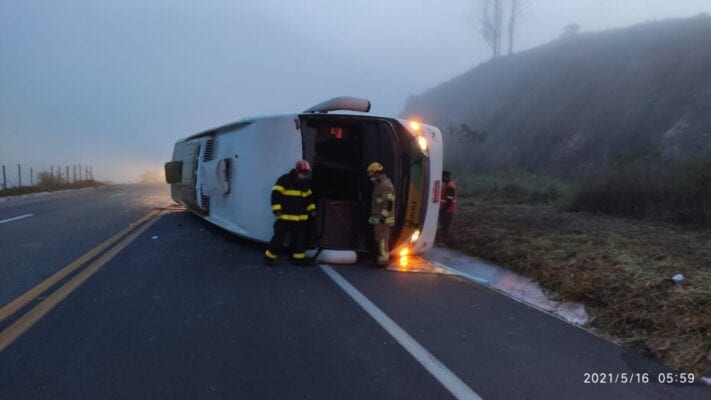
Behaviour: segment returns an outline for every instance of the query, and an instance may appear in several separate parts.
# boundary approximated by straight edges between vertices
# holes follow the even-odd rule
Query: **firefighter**
[[[453,218],[457,208],[456,199],[456,184],[451,179],[450,171],[444,170],[442,174],[442,178],[443,184],[441,190],[441,197],[439,218],[442,236],[442,241],[446,244]]]
[[[310,186],[309,174],[311,170],[310,164],[305,160],[300,160],[290,172],[279,177],[272,189],[271,200],[272,210],[277,219],[274,224],[274,234],[265,251],[265,265],[269,266],[273,265],[288,233],[291,235],[290,246],[292,252],[291,257],[291,262],[296,265],[312,265],[304,253],[306,229],[309,218],[314,218],[316,207],[312,197]]]
[[[373,226],[374,236],[378,249],[378,255],[377,264],[381,267],[389,265],[389,248],[390,232],[392,227],[395,223],[395,195],[392,183],[385,173],[382,165],[376,162],[372,162],[367,169],[367,173],[374,185],[372,197],[371,213],[368,222]]]

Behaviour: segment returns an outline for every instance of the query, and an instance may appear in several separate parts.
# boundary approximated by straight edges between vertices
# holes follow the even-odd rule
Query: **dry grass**
[[[106,183],[88,180],[89,181],[83,181],[72,183],[41,184],[34,186],[28,186],[16,187],[0,190],[0,197],[21,195],[33,193],[44,192],[91,187],[106,185]]]
[[[557,298],[581,302],[587,306],[592,315],[591,328],[619,343],[655,357],[674,369],[704,373],[706,366],[706,354],[711,348],[711,231],[692,230],[677,226],[644,222],[580,213],[564,213],[546,205],[509,205],[465,198],[460,200],[460,212],[454,222],[451,247],[510,268],[537,280]],[[686,278],[679,287],[669,278],[680,272]]]

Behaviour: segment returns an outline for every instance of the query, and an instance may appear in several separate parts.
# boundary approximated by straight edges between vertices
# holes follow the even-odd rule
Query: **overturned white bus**
[[[431,248],[437,230],[443,152],[441,132],[435,127],[414,121],[366,115],[370,108],[370,101],[349,97],[338,97],[315,106],[299,114],[247,118],[179,140],[175,145],[172,160],[165,165],[166,180],[171,186],[171,195],[174,200],[205,219],[239,236],[263,242],[270,241],[274,219],[270,203],[271,190],[276,178],[292,169],[296,160],[307,159],[312,165],[312,190],[317,206],[317,215],[313,223],[310,241],[311,252],[319,261],[337,263],[353,263],[361,255],[376,252],[368,220],[372,187],[366,173],[367,166],[375,160],[383,165],[396,190],[396,222],[391,235],[391,254],[396,255],[421,253]],[[333,114],[329,111],[355,111],[359,114]]]

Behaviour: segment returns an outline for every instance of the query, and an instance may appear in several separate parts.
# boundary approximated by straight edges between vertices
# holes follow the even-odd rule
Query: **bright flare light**
[[[420,123],[416,121],[410,121],[409,124],[411,129],[415,131],[419,132],[421,128]]]
[[[399,263],[400,267],[407,268],[409,264],[409,257],[405,256],[401,257],[400,258]]]
[[[411,235],[410,241],[414,243],[415,242],[419,239],[420,233],[420,232],[421,231],[417,230]]]
[[[408,247],[404,247],[404,248],[400,250],[399,255],[402,257],[407,257],[409,254],[409,249]]]
[[[427,143],[426,139],[422,136],[418,136],[417,141],[423,152],[427,150]]]

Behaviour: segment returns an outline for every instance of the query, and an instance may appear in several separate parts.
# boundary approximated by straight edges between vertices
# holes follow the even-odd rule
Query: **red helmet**
[[[300,160],[296,162],[295,168],[298,173],[308,173],[311,171],[311,167],[308,161],[304,160]]]

